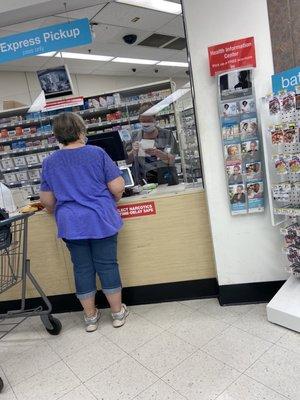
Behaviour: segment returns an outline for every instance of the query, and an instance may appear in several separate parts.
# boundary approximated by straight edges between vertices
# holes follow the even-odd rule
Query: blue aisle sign
[[[84,45],[92,42],[92,36],[88,18],[82,19],[60,24],[53,25],[33,30],[0,38],[0,63],[7,62],[48,52],[60,50]]]
[[[290,91],[294,91],[296,86],[300,85],[300,67],[295,67],[297,68],[290,69],[279,73],[272,76],[272,88],[274,93],[284,90]]]

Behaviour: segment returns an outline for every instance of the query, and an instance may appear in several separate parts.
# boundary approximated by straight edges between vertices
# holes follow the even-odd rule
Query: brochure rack
[[[253,74],[254,69],[242,69],[228,72],[218,76],[218,103],[222,141],[224,152],[224,165],[227,181],[230,209],[231,215],[237,215],[264,212],[264,179],[262,157],[260,134],[258,126],[256,105]]]

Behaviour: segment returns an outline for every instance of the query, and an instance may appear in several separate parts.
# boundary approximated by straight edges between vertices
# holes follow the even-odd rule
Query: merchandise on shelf
[[[43,160],[50,154],[58,148],[58,144],[52,133],[52,121],[56,114],[61,112],[65,109],[47,111],[43,113],[38,112],[8,117],[2,112],[3,118],[0,118],[0,168],[4,175],[3,182],[9,183],[12,187],[21,185],[26,188],[29,195],[38,193],[39,187],[40,171]],[[139,122],[139,110],[142,105],[149,104],[149,108],[161,101],[171,94],[171,82],[166,81],[158,83],[122,90],[115,93],[111,93],[85,98],[83,106],[69,107],[64,110],[78,112],[86,122],[88,130],[88,136],[96,134],[118,130],[124,142],[130,142],[132,131],[141,129]],[[201,177],[200,159],[194,121],[191,126],[187,118],[187,147],[184,149],[186,162],[184,168],[180,167],[182,157],[176,156],[176,167],[181,175],[185,171],[189,181],[193,181]],[[177,111],[173,105],[169,105],[159,112],[157,119],[158,127],[171,130],[176,138],[176,120],[175,115]],[[193,118],[192,113],[186,117]]]
[[[271,198],[270,200],[274,223],[281,223],[281,227],[280,231],[284,236],[284,246],[283,250],[287,257],[288,264],[287,269],[291,274],[300,277],[300,227],[299,222],[300,212],[300,138],[299,134],[300,120],[300,105],[296,102],[297,94],[294,92],[283,92],[270,95],[264,99],[265,111],[265,149],[269,172],[268,176]]]

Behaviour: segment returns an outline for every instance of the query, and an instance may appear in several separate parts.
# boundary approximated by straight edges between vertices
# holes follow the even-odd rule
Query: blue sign
[[[92,37],[90,27],[89,20],[86,18],[65,23],[53,25],[46,27],[33,30],[0,38],[0,63],[7,62],[52,51],[57,51],[68,48],[85,45],[92,42]]]
[[[272,88],[274,93],[284,90],[290,91],[294,91],[296,86],[300,85],[300,67],[295,67],[297,68],[290,69],[274,75],[272,77]]]

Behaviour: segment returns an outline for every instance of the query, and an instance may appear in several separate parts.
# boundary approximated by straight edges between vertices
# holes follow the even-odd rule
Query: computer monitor
[[[37,71],[37,76],[40,83],[41,87],[45,94],[46,99],[68,95],[73,93],[72,83],[70,75],[67,66],[60,66]]]
[[[123,167],[119,167],[120,170],[122,174],[122,176],[125,182],[125,188],[130,188],[134,187],[134,181],[130,170],[129,167],[121,166]]]
[[[98,133],[88,137],[88,144],[97,146],[102,148],[110,156],[112,160],[116,162],[118,161],[125,160],[126,156],[124,148],[123,143],[120,136],[118,131],[111,131],[107,132],[103,131],[105,132]]]

